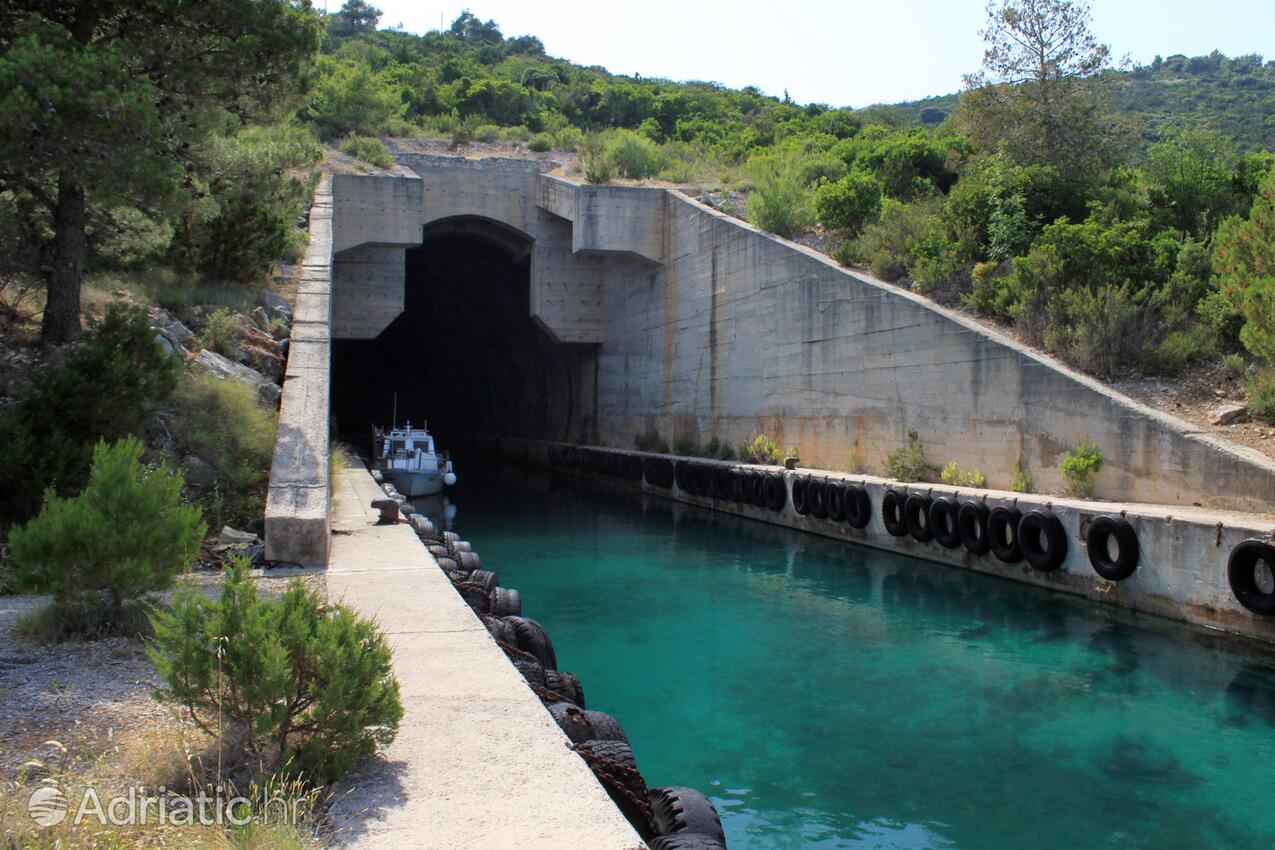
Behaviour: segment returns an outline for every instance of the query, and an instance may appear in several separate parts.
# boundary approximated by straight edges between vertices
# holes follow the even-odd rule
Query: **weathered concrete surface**
[[[404,284],[392,268],[398,255],[386,253],[370,266],[350,251],[384,251],[386,233],[404,235],[455,222],[488,229],[495,241],[517,237],[531,247],[531,316],[559,343],[596,343],[579,358],[581,392],[561,420],[576,429],[573,438],[615,446],[631,445],[634,433],[655,429],[670,439],[744,441],[759,432],[796,447],[810,464],[837,469],[881,469],[887,454],[902,444],[909,428],[921,433],[929,460],[983,471],[994,486],[1008,487],[1020,464],[1041,489],[1060,491],[1062,453],[1082,442],[1096,442],[1106,458],[1095,491],[1106,499],[1275,513],[1275,462],[1146,407],[960,314],[703,206],[677,192],[642,187],[582,186],[546,174],[549,162],[400,154],[411,178],[342,175],[343,189],[368,243],[348,245],[338,264],[366,270],[359,296],[383,306],[375,322],[359,325],[336,311],[340,332],[368,334],[400,304]],[[384,184],[397,178],[419,186],[420,208],[411,209],[414,188],[394,194]],[[366,224],[377,204],[402,223]]]
[[[266,559],[314,566],[326,563],[330,538],[328,522],[330,498],[329,463],[329,409],[331,318],[330,279],[331,274],[333,211],[331,177],[325,176],[318,186],[310,213],[310,242],[304,256],[285,371],[275,449],[272,462],[265,515]]]
[[[571,470],[565,471],[625,488],[841,540],[1014,580],[1269,642],[1275,642],[1275,620],[1254,615],[1236,601],[1227,582],[1227,558],[1238,542],[1270,533],[1272,524],[1250,514],[1203,509],[1105,502],[924,483],[902,484],[884,478],[805,468],[790,473],[780,467],[744,466],[783,475],[790,493],[783,512],[688,494],[673,486],[670,490]],[[1067,555],[1059,570],[1047,573],[1032,569],[1025,561],[1007,565],[991,554],[976,557],[961,547],[949,550],[934,542],[921,543],[909,537],[895,538],[886,531],[881,514],[881,497],[888,488],[935,497],[947,495],[962,501],[983,501],[991,508],[1003,505],[1025,512],[1035,509],[1050,510],[1060,518],[1068,537]],[[807,475],[822,479],[862,484],[871,496],[872,520],[863,530],[842,523],[797,514],[790,499],[793,479]],[[1088,560],[1084,532],[1096,516],[1122,514],[1131,522],[1139,538],[1140,560],[1132,577],[1120,582],[1109,582],[1096,575]],[[507,456],[547,466],[548,442],[500,438],[500,451]],[[694,458],[695,463],[723,463]]]
[[[335,533],[328,573],[328,598],[348,604],[363,615],[377,618],[392,644],[405,712],[397,737],[385,754],[338,788],[331,818],[340,845],[358,850],[503,850],[518,848],[553,850],[634,850],[645,846],[577,755],[568,749],[567,739],[407,525],[378,526],[369,502],[382,494],[365,469],[344,470],[337,478],[333,522]]]

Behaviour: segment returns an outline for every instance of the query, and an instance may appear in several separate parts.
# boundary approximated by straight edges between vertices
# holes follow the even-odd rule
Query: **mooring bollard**
[[[396,524],[398,520],[399,508],[399,504],[395,499],[389,498],[379,498],[371,501],[370,506],[380,511],[380,516],[377,525],[391,524]]]

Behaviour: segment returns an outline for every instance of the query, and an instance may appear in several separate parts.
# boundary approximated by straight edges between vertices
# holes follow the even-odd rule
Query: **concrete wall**
[[[1089,599],[1266,641],[1275,641],[1275,619],[1260,617],[1243,608],[1234,598],[1227,579],[1227,560],[1233,547],[1243,540],[1266,535],[1270,525],[1251,515],[1194,508],[1181,509],[1125,503],[1111,503],[926,484],[901,484],[877,477],[806,468],[786,472],[783,468],[723,463],[694,458],[695,462],[767,471],[782,475],[790,495],[782,512],[687,494],[674,487],[669,489],[571,470],[565,472],[597,479],[617,488],[639,491],[824,536],[1085,597]],[[962,548],[945,549],[936,542],[921,543],[909,537],[895,538],[886,531],[881,514],[882,494],[891,487],[904,492],[984,502],[991,508],[1001,506],[1052,511],[1064,525],[1068,542],[1067,558],[1056,572],[1039,572],[1025,563],[1004,564],[991,554],[976,557]],[[792,505],[791,485],[798,475],[864,485],[871,499],[872,519],[864,529],[855,529],[844,523],[797,514]],[[1105,581],[1094,572],[1088,560],[1084,534],[1094,517],[1125,514],[1139,538],[1140,558],[1133,576],[1121,582]],[[505,456],[547,466],[550,442],[501,438],[497,445]],[[652,456],[633,451],[622,451],[627,455]]]
[[[327,562],[330,538],[328,522],[330,506],[329,453],[329,401],[332,310],[330,292],[333,234],[332,178],[324,176],[317,189],[310,212],[310,242],[303,259],[283,388],[275,449],[271,468],[265,515],[265,557],[270,560],[319,566]]]
[[[368,239],[338,257],[337,332],[370,334],[401,302],[402,283],[391,271],[390,241],[450,221],[469,220],[514,232],[531,244],[531,315],[557,342],[596,344],[596,360],[581,357],[580,384],[591,383],[593,396],[580,399],[579,422],[591,417],[597,440],[611,446],[630,446],[635,433],[655,428],[665,436],[740,443],[759,431],[799,450],[806,462],[833,469],[882,470],[886,455],[902,444],[909,428],[920,432],[930,462],[984,471],[993,486],[1008,487],[1020,464],[1040,490],[1060,491],[1062,453],[1080,442],[1095,441],[1106,459],[1095,490],[1102,498],[1266,512],[1275,510],[1275,463],[1257,453],[1219,441],[1181,421],[1147,408],[967,317],[693,202],[678,192],[640,187],[581,186],[543,173],[551,162],[402,154],[403,178],[341,176],[340,220],[348,204],[357,222],[343,240]],[[376,303],[383,312],[350,318],[345,311]],[[378,208],[399,221],[377,226],[371,219]],[[405,182],[400,191],[384,185],[396,178]]]

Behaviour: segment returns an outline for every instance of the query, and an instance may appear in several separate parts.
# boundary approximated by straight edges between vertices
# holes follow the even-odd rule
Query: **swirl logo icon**
[[[58,825],[66,818],[69,807],[69,802],[65,794],[55,786],[47,785],[34,790],[28,800],[28,812],[30,817],[38,826],[45,828]]]

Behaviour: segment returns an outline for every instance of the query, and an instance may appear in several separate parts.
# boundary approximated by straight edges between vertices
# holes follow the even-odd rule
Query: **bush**
[[[1248,220],[1229,217],[1220,225],[1214,238],[1214,262],[1218,275],[1219,287],[1235,313],[1243,318],[1240,340],[1249,351],[1267,363],[1275,363],[1275,240],[1275,168],[1262,181],[1258,196],[1254,199]]]
[[[534,152],[547,152],[553,150],[553,141],[552,137],[545,133],[538,133],[533,135],[527,144],[528,149]]]
[[[1084,498],[1092,497],[1094,487],[1094,478],[1103,465],[1103,455],[1094,443],[1078,444],[1074,449],[1065,452],[1060,468],[1069,495]]]
[[[734,459],[736,455],[736,451],[728,442],[720,440],[714,436],[704,448],[702,454],[704,457],[713,458],[720,460],[730,460]],[[777,446],[775,451],[778,452]]]
[[[199,346],[231,358],[236,358],[240,352],[238,343],[240,328],[235,313],[228,309],[216,309],[208,316],[204,327],[198,338]]]
[[[235,380],[223,380],[207,375],[190,375],[182,382],[174,398],[172,428],[176,448],[184,455],[192,455],[209,464],[216,473],[216,481],[191,482],[187,489],[201,504],[210,523],[217,527],[227,523],[241,525],[261,515],[264,502],[264,492],[273,453],[277,424],[277,411],[261,403],[253,387]]]
[[[666,166],[667,159],[656,144],[649,139],[629,130],[617,130],[606,146],[606,156],[621,177],[632,179],[643,179],[657,176]]]
[[[1143,341],[1151,335],[1147,327],[1149,319],[1144,310],[1136,303],[1129,283],[1119,287],[1105,286],[1095,291],[1087,289],[1062,290],[1044,312],[1045,319],[1033,314],[1028,301],[1015,308],[1015,315],[1021,326],[1041,327],[1045,348],[1084,370],[1105,376],[1112,376],[1120,369],[1138,363],[1142,357]]]
[[[389,169],[394,166],[395,161],[387,146],[378,138],[351,133],[342,143],[340,149],[344,153],[382,169]]]
[[[223,721],[238,727],[249,750],[287,775],[301,775],[316,783],[327,783],[346,775],[363,759],[393,740],[403,713],[397,682],[392,673],[390,649],[381,630],[342,605],[325,604],[317,593],[295,580],[278,600],[260,599],[245,559],[237,559],[227,570],[219,600],[211,600],[192,586],[181,589],[170,612],[157,612],[153,618],[155,637],[148,652],[165,685],[157,696],[181,704],[204,731],[217,736]]]
[[[150,470],[141,465],[142,445],[131,436],[111,446],[101,441],[95,447],[90,481],[80,495],[64,500],[50,492],[41,513],[25,526],[14,528],[9,536],[12,555],[18,566],[14,577],[21,588],[51,595],[60,606],[102,611],[104,623],[121,623],[127,604],[170,586],[178,573],[189,567],[199,550],[206,529],[196,509],[181,504],[182,477],[163,466]]]
[[[940,478],[943,483],[953,486],[978,487],[985,487],[987,483],[986,476],[978,469],[967,471],[961,470],[956,462],[950,462],[941,469]]]
[[[1257,371],[1247,382],[1247,409],[1254,416],[1269,424],[1275,425],[1275,366],[1265,366]]]
[[[1207,329],[1197,327],[1189,330],[1172,331],[1159,343],[1143,351],[1142,366],[1146,373],[1156,375],[1171,376],[1179,374],[1188,363],[1211,356],[1214,352]]]
[[[687,437],[675,437],[672,443],[672,453],[681,456],[699,456],[699,448],[695,441]]]
[[[19,404],[0,416],[0,524],[27,520],[39,510],[43,491],[51,486],[58,495],[69,496],[81,489],[88,479],[95,444],[100,440],[111,442],[140,431],[157,406],[172,393],[178,369],[177,360],[164,353],[151,331],[145,310],[112,303],[101,322],[91,326],[81,343],[71,349],[64,359],[33,383],[33,389]]]
[[[587,182],[596,184],[607,183],[613,178],[612,164],[607,154],[605,142],[596,133],[586,137],[579,143],[578,154],[581,167]]]
[[[802,160],[797,153],[786,151],[753,156],[748,162],[747,173],[755,186],[748,197],[748,219],[761,229],[786,237],[804,231],[814,223],[814,216],[810,194],[802,177]]]
[[[656,431],[652,430],[644,433],[635,434],[634,445],[639,451],[665,454],[669,453],[669,446],[666,440]]]
[[[867,257],[872,273],[885,280],[896,281],[911,274],[919,246],[930,240],[946,240],[945,229],[937,202],[925,201],[907,205],[894,201],[886,201],[879,220],[866,226],[859,240],[861,253]]]
[[[1244,373],[1247,367],[1245,360],[1239,353],[1226,354],[1223,358],[1223,365],[1224,371],[1227,377],[1233,380],[1240,378]]]
[[[889,453],[885,461],[885,471],[886,477],[905,482],[913,482],[923,480],[932,473],[934,467],[925,460],[922,437],[913,429],[908,429],[904,445]]]
[[[758,464],[777,465],[782,463],[785,456],[775,441],[762,434],[756,434],[751,440],[740,445],[736,453],[737,457],[741,462]],[[787,456],[795,456],[795,450],[790,449]]]
[[[821,186],[815,192],[813,200],[815,214],[820,222],[829,229],[844,230],[856,235],[869,222],[875,220],[880,214],[882,206],[882,187],[875,177],[861,172],[853,172],[838,180]]]
[[[1011,488],[1012,492],[1029,493],[1033,492],[1033,480],[1026,472],[1023,467],[1021,459],[1016,462],[1015,476],[1011,484]]]

